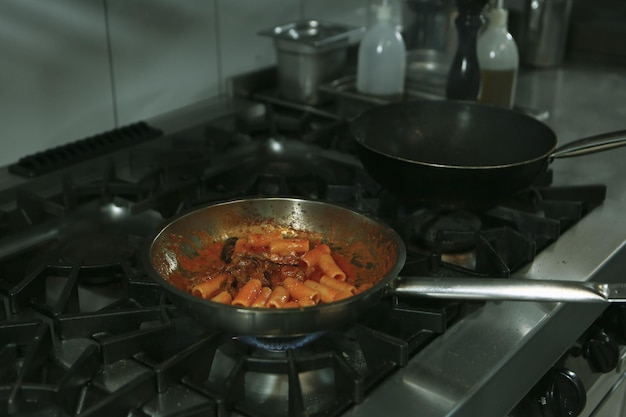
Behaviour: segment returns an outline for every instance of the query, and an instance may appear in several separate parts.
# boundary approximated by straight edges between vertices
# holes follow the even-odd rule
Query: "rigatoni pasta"
[[[287,255],[293,253],[299,253],[303,254],[309,250],[309,241],[305,239],[282,239],[280,240],[274,240],[270,242],[269,247],[271,253],[282,255]]]
[[[272,293],[272,292],[271,288],[267,287],[262,287],[257,295],[251,305],[251,307],[265,307]]]
[[[231,304],[232,300],[232,296],[225,290],[218,293],[218,294],[214,296],[210,299],[211,301],[220,303],[225,304]]]
[[[356,294],[356,287],[353,285],[336,279],[336,278],[328,276],[329,275],[325,275],[320,278],[320,283],[332,288],[340,292],[348,292],[352,294]]]
[[[317,291],[320,295],[320,300],[326,303],[330,302],[335,301],[337,294],[339,291],[333,288],[319,282],[311,280],[306,280],[303,284]]]
[[[262,284],[260,280],[254,278],[247,281],[241,288],[233,299],[232,304],[237,306],[248,307],[252,305],[262,288]]]
[[[273,289],[266,303],[265,307],[272,308],[281,308],[289,301],[290,295],[288,291],[285,287],[281,286],[277,286],[277,287]]]
[[[337,265],[333,257],[329,254],[322,254],[319,258],[318,263],[319,267],[325,275],[334,279],[342,282],[346,280],[346,275],[344,271]]]
[[[177,286],[183,287],[193,295],[212,301],[242,307],[265,308],[302,308],[335,301],[351,296],[372,286],[372,282],[362,282],[357,285],[359,268],[352,259],[343,256],[339,250],[335,250],[327,243],[294,232],[274,230],[263,233],[249,233],[243,236],[233,236],[205,244],[203,248],[197,248],[198,255],[193,258],[179,259],[180,272],[176,279]]]
[[[192,294],[206,299],[211,298],[218,292],[228,277],[229,274],[221,273],[202,282],[193,286],[191,290]]]
[[[291,298],[299,302],[303,302],[309,305],[313,305],[319,303],[320,299],[320,295],[318,291],[308,286],[304,285],[304,283],[300,281],[295,280],[294,278],[289,277],[284,280],[283,284],[290,294]]]

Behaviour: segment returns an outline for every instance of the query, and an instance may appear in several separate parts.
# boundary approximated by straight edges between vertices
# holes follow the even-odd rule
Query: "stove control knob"
[[[618,366],[620,355],[620,350],[618,345],[604,330],[596,330],[583,345],[583,355],[587,360],[593,372],[606,373],[613,371]]]
[[[626,305],[622,304],[612,304],[605,310],[603,326],[612,332],[612,333],[619,344],[626,344]]]
[[[563,368],[552,368],[540,381],[533,390],[535,399],[542,416],[545,417],[576,417],[582,412],[586,404],[586,390],[580,379],[573,371]]]

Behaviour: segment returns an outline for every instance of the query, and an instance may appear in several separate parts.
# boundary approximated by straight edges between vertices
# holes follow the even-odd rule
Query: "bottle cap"
[[[508,11],[503,8],[503,0],[498,0],[495,7],[492,8],[490,12],[489,19],[490,25],[502,27],[506,27],[508,18]]]
[[[491,10],[489,17],[489,21],[490,25],[498,26],[503,27],[501,26],[507,27],[508,13],[506,9],[499,8],[495,8]]]
[[[392,16],[392,9],[390,5],[386,2],[382,2],[384,3],[380,5],[377,10],[377,18],[379,21],[382,20],[390,20]]]

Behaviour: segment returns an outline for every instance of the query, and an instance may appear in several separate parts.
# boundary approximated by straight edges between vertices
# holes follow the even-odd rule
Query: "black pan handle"
[[[626,145],[626,130],[620,130],[601,134],[576,140],[555,149],[555,150],[550,156],[550,158],[559,158],[572,157],[594,153],[595,153]]]

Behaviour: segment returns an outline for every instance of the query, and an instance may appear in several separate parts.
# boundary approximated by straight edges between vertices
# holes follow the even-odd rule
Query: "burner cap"
[[[482,225],[481,219],[476,215],[467,211],[446,211],[431,209],[424,209],[412,214],[410,223],[412,231],[415,235],[415,239],[421,244],[433,249],[438,249],[445,252],[461,251],[471,249],[474,245],[473,233],[481,229]],[[446,238],[446,234],[452,237],[451,239]]]

